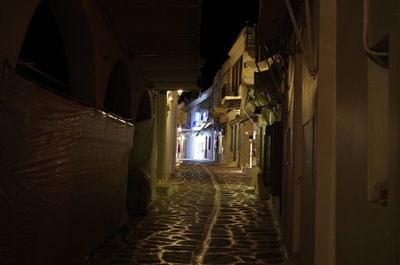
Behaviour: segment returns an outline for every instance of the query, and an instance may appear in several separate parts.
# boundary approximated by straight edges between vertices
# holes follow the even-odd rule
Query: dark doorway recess
[[[62,39],[50,6],[46,1],[42,1],[38,6],[31,20],[23,43],[21,49],[18,63],[16,67],[17,73],[43,87],[47,88],[64,95],[70,95],[69,80],[69,73]]]
[[[104,102],[104,106],[105,110],[122,118],[127,119],[132,119],[131,98],[131,84],[128,65],[122,60],[118,60],[113,67],[110,74],[108,83]]]
[[[136,118],[136,122],[139,122],[150,119],[151,117],[151,104],[148,92],[147,93],[147,90],[142,92],[139,104]]]

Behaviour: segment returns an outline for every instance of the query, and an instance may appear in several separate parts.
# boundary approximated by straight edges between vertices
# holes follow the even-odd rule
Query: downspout
[[[316,71],[312,68],[314,67],[312,62],[310,58],[309,52],[305,49],[305,46],[302,40],[300,31],[295,17],[293,9],[289,1],[290,0],[285,0],[285,4],[286,4],[293,27],[299,43],[300,47],[304,54],[307,68],[311,76],[315,77],[316,75]],[[309,9],[309,5],[307,1],[306,8]],[[310,19],[306,17],[307,22],[310,23]],[[309,10],[306,11],[308,17],[309,14]],[[310,34],[307,38],[311,38]],[[311,30],[310,28],[307,30]]]

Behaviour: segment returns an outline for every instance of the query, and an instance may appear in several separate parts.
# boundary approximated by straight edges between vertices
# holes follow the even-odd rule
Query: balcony
[[[234,87],[230,84],[225,84],[222,88],[222,99],[221,101],[224,106],[228,108],[233,108],[238,109],[240,108],[241,98],[241,97],[239,93],[239,87]]]

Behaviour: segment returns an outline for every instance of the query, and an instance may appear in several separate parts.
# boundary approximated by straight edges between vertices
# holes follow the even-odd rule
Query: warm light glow
[[[172,91],[167,91],[167,97],[168,103],[171,103],[174,99],[172,95]]]
[[[180,96],[183,92],[184,91],[180,89],[180,90],[177,91],[178,95]]]
[[[178,127],[177,131],[180,132],[182,131],[182,128],[180,127]]]
[[[253,143],[251,140],[250,144],[250,148],[249,159],[249,167],[253,167],[253,154],[252,156],[253,150]]]

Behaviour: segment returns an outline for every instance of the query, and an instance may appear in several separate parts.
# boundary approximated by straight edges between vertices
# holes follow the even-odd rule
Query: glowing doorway
[[[206,148],[205,144],[206,140],[205,136],[201,135],[196,135],[198,136],[194,136],[194,140],[193,142],[194,146],[193,153],[193,158],[196,159],[204,159],[205,157],[205,148]]]

